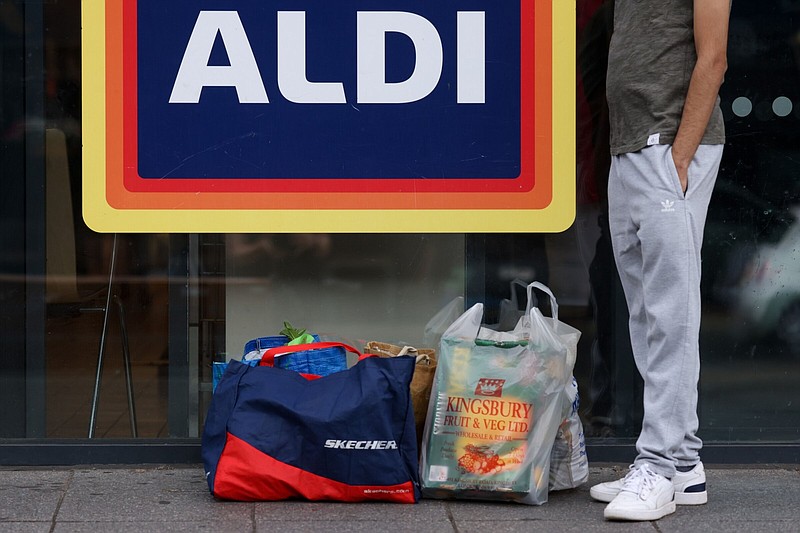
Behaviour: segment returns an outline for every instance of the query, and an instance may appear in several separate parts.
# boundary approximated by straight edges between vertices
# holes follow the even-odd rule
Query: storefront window
[[[799,152],[793,133],[799,126],[800,31],[798,2],[734,3],[730,28],[729,67],[721,93],[721,106],[726,120],[727,142],[706,225],[703,253],[700,410],[700,436],[707,442],[748,441],[797,441],[800,437],[800,414],[795,386],[800,366],[797,355],[800,299],[800,237],[798,221],[800,197],[795,160]],[[604,182],[609,167],[607,118],[604,95],[605,61],[613,18],[613,1],[586,0],[578,3],[578,149],[579,217],[574,229],[580,234],[599,233],[594,250],[590,250],[589,277],[593,295],[595,336],[583,348],[586,434],[597,439],[636,435],[641,414],[641,383],[633,366],[626,338],[626,310],[613,265],[605,215]]]
[[[540,281],[552,288],[560,304],[560,318],[583,331],[575,373],[582,398],[581,414],[590,447],[611,443],[632,444],[641,420],[641,383],[631,358],[626,306],[613,261],[607,225],[605,191],[609,162],[605,99],[605,61],[613,16],[613,0],[577,1],[577,217],[571,228],[560,234],[192,234],[98,234],[87,227],[82,218],[81,3],[77,0],[52,2],[0,2],[0,145],[0,322],[0,404],[0,439],[126,439],[198,438],[211,394],[211,363],[221,358],[240,357],[246,340],[279,332],[284,323],[356,344],[371,340],[421,345],[427,320],[455,297],[486,304],[486,323],[497,322],[500,302],[513,296],[513,280]],[[729,68],[721,95],[728,140],[707,223],[703,255],[700,412],[700,436],[707,442],[800,443],[800,249],[800,150],[795,139],[800,122],[800,2],[783,0],[759,4],[734,2],[730,33]]]

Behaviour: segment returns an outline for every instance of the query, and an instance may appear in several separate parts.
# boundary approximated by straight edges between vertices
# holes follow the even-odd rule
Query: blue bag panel
[[[296,373],[277,368],[265,367],[246,368],[238,382],[238,395],[235,408],[228,419],[227,431],[277,460],[317,475],[352,485],[395,485],[411,480],[418,486],[417,444],[409,386],[416,365],[413,357],[386,358],[371,357],[363,360],[350,369],[311,382]]]
[[[219,384],[225,375],[230,363],[228,362],[212,362],[212,392],[215,394]],[[243,362],[231,360],[250,367],[257,366],[260,362],[257,360],[245,361]]]
[[[287,354],[275,358],[273,366],[302,373],[326,376],[332,373],[347,369],[347,360],[346,351],[339,347],[325,348]],[[248,341],[245,345],[242,358],[257,351],[261,354],[269,349],[288,345],[289,338],[283,335],[262,337]],[[319,342],[319,335],[312,335],[314,342]]]
[[[306,352],[299,352],[275,358],[275,366],[297,372],[322,376],[347,369],[347,357],[344,348],[332,347]],[[257,351],[262,352],[268,349],[287,345],[289,338],[282,335],[255,338],[245,343],[242,357]],[[212,367],[212,392],[216,392],[217,387],[228,366],[228,362],[213,362]],[[241,362],[250,366],[255,366],[259,365],[259,360],[250,360]],[[312,335],[315,342],[319,342],[319,335]]]
[[[249,353],[257,350],[262,351],[271,348],[283,346],[289,344],[289,338],[284,335],[277,335],[273,336],[260,337],[246,342],[243,351],[242,358]],[[319,336],[315,334],[311,334],[315,342],[319,342],[320,340]]]
[[[249,353],[257,350],[262,351],[267,349],[286,345],[289,341],[288,337],[284,335],[278,335],[274,336],[269,336],[253,339],[245,343],[242,356],[243,357]]]
[[[286,354],[275,358],[274,365],[277,368],[281,368],[307,374],[312,374],[320,376],[326,376],[336,372],[339,372],[347,369],[347,357],[345,349],[338,346],[336,346]]]

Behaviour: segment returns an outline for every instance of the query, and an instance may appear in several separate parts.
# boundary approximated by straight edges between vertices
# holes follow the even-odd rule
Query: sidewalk
[[[587,488],[594,483],[618,478],[624,467],[592,466],[589,483],[577,490],[551,494],[549,503],[539,507],[481,502],[424,500],[416,505],[382,504],[377,503],[357,504],[292,502],[240,503],[216,501],[209,495],[200,465],[190,466],[145,467],[0,468],[0,530],[4,532],[188,532],[203,531],[226,532],[348,532],[479,533],[549,531],[570,532],[696,532],[800,532],[800,466],[766,467],[707,467],[709,503],[703,506],[681,507],[673,514],[657,522],[625,523],[604,521],[602,514],[604,504],[590,501]]]

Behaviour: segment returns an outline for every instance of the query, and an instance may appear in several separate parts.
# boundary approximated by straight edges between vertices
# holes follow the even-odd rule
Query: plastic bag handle
[[[271,348],[265,351],[259,363],[259,366],[274,366],[274,362],[275,358],[284,355],[299,352],[335,347],[340,347],[359,356],[359,360],[374,356],[370,354],[362,354],[356,349],[346,344],[335,342],[317,342],[312,343]]]
[[[518,302],[517,293],[514,286],[519,286],[525,289],[529,283],[519,278],[516,278],[510,282],[510,301],[515,309],[518,309]],[[530,294],[528,298],[530,302]]]
[[[554,320],[558,321],[558,305],[552,291],[546,286],[539,282],[532,282],[527,287],[527,292],[528,300],[526,308],[526,315],[529,315],[531,311],[533,303],[536,299],[533,293],[533,289],[537,288],[549,296],[551,305],[552,317]]]

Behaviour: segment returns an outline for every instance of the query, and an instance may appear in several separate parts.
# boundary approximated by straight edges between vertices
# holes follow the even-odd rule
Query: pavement
[[[470,501],[448,501],[425,499],[415,505],[372,503],[265,502],[247,503],[217,501],[209,495],[201,465],[149,466],[134,467],[100,466],[60,467],[0,467],[0,531],[5,533],[24,532],[193,532],[197,531],[232,532],[350,532],[477,533],[549,531],[570,532],[753,532],[800,532],[800,465],[764,466],[706,466],[710,501],[704,506],[679,506],[675,513],[656,522],[622,523],[603,520],[604,503],[592,502],[588,494],[590,484],[618,478],[628,466],[618,465],[591,465],[589,482],[578,489],[550,494],[549,501],[542,506]]]

